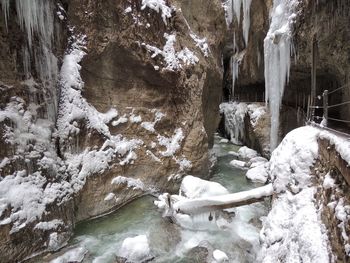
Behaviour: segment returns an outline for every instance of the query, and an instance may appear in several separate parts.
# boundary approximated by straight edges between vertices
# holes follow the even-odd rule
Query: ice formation
[[[289,78],[290,65],[291,61],[292,37],[292,26],[295,20],[298,0],[274,0],[272,10],[270,15],[271,19],[270,27],[264,42],[265,76],[266,101],[269,105],[271,116],[270,149],[273,150],[277,147],[278,143],[279,120],[280,110],[285,85]]]
[[[233,21],[234,16],[236,17],[238,24],[240,24],[241,18],[241,8],[243,5],[243,23],[242,21],[243,34],[246,45],[248,44],[249,33],[250,27],[250,9],[252,0],[228,0],[225,4],[226,16],[227,20],[227,24],[231,24]]]
[[[244,136],[244,119],[247,112],[247,104],[243,103],[239,103],[233,102],[235,103],[222,103],[220,106],[220,111],[223,115],[224,113],[225,123],[225,130],[230,136],[230,138],[233,143],[240,144],[241,138],[245,137]]]
[[[246,46],[248,46],[249,35],[250,25],[250,9],[252,0],[227,0],[224,4],[227,25],[230,25],[233,21],[234,17],[236,17],[238,26],[241,24],[241,8],[243,5],[243,19],[242,24],[243,36]],[[233,40],[233,55],[231,59],[232,87],[232,101],[234,98],[234,91],[235,83],[238,78],[239,70],[239,66],[244,56],[245,52],[239,52],[237,47],[236,40],[236,35],[234,31]]]
[[[54,121],[57,111],[57,96],[56,83],[58,72],[58,61],[52,51],[52,42],[53,44],[55,34],[54,29],[55,25],[54,20],[54,7],[52,1],[40,0],[28,0],[24,1],[20,0],[13,1],[7,0],[1,0],[1,4],[5,21],[6,28],[10,17],[9,9],[11,4],[15,4],[19,26],[26,34],[26,42],[22,47],[23,66],[24,74],[27,79],[31,79],[31,61],[34,61],[35,69],[40,79],[42,84],[46,90],[44,97],[46,101],[48,119]],[[32,45],[34,35],[37,35],[38,43],[36,46]]]
[[[247,114],[249,115],[252,127],[255,128],[259,121],[266,113],[266,107],[259,104],[251,104],[233,102],[225,103],[220,104],[220,113],[224,114],[225,122],[225,131],[230,137],[232,143],[239,144],[243,137],[244,139],[245,129],[245,125],[244,120]]]

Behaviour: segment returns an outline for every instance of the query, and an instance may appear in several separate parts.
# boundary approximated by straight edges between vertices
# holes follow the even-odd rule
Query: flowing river
[[[59,252],[45,258],[40,262],[72,262],[66,260],[75,258],[84,257],[82,262],[105,263],[120,262],[115,259],[119,254],[122,242],[125,238],[140,235],[147,236],[153,258],[152,262],[203,262],[203,258],[210,258],[213,250],[218,249],[225,252],[229,258],[229,262],[255,262],[256,254],[259,249],[259,233],[261,225],[260,219],[267,214],[267,203],[258,203],[241,207],[235,209],[235,216],[230,225],[219,229],[215,223],[210,222],[206,219],[195,219],[201,227],[197,229],[184,229],[172,223],[167,219],[162,217],[162,213],[153,203],[155,197],[145,196],[134,201],[110,215],[78,224],[68,246]],[[213,151],[218,160],[212,170],[211,180],[220,183],[232,193],[253,188],[257,185],[247,180],[245,176],[246,171],[230,166],[229,162],[235,158],[229,152],[236,151],[240,148],[230,143],[222,142],[220,137],[216,135]],[[207,247],[207,250],[199,249],[198,245]]]

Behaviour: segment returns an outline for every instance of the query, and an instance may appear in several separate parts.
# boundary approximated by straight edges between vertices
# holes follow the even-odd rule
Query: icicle
[[[55,120],[57,109],[56,81],[58,73],[57,59],[52,52],[52,44],[54,40],[54,7],[51,0],[16,0],[16,7],[18,22],[22,31],[26,32],[27,38],[27,46],[23,46],[23,59],[24,71],[26,78],[30,78],[30,74],[31,70],[30,65],[30,60],[34,61],[36,71],[43,85],[47,90],[45,99],[47,107],[47,117],[51,120]],[[36,35],[38,40],[38,45],[32,45],[34,35]]]
[[[24,74],[26,79],[30,78],[31,67],[30,60],[30,56],[27,46],[23,46],[23,68]]]
[[[9,10],[10,0],[1,0],[1,4],[4,16],[5,24],[7,30],[8,27],[7,22],[9,14]]]
[[[235,56],[234,55],[231,59],[232,73],[232,100],[234,100],[234,93],[235,83],[238,77],[239,69],[239,62]]]
[[[252,0],[243,0],[243,36],[245,41],[246,47],[248,44],[249,33],[250,27],[250,8]]]
[[[36,32],[39,37],[43,38],[43,41],[51,46],[52,39],[53,35],[53,29],[54,25],[53,20],[53,13],[52,2],[49,0],[28,0],[24,1],[20,0],[16,0],[16,8],[20,26],[22,30],[26,30],[29,49],[32,45],[32,35]]]
[[[285,84],[289,79],[292,35],[292,25],[296,17],[295,10],[299,0],[274,0],[273,7],[271,14],[271,21],[270,28],[264,41],[265,82],[266,101],[269,105],[271,116],[271,122],[270,143],[271,151],[275,149],[278,143],[279,120],[280,110]]]
[[[232,4],[233,12],[235,15],[237,19],[238,23],[239,24],[240,24],[241,10],[242,0],[232,0],[233,3]]]
[[[224,6],[225,12],[226,23],[228,27],[232,22],[233,20],[233,13],[232,0],[227,0],[223,6]]]

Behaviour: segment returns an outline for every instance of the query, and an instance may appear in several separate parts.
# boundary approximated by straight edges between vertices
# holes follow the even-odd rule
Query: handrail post
[[[310,95],[308,96],[307,105],[307,121],[309,122],[313,121],[311,120],[310,111],[310,103],[311,105],[310,99]]]
[[[324,126],[327,127],[328,123],[328,90],[325,90],[323,93],[323,117],[325,121]]]

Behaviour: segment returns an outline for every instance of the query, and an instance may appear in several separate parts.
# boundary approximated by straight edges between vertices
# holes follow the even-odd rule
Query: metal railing
[[[322,120],[321,122],[322,126],[327,127],[328,123],[328,120],[341,123],[350,123],[350,120],[346,120],[332,117],[329,116],[329,109],[346,105],[350,104],[350,101],[346,101],[339,103],[331,105],[329,105],[329,95],[342,90],[350,86],[350,82],[332,91],[324,90],[323,94],[315,97],[318,98],[322,97],[323,99],[323,106],[309,105],[308,108],[308,118],[311,122],[315,120]],[[323,116],[316,116],[315,114],[315,110],[317,109],[323,109]]]

